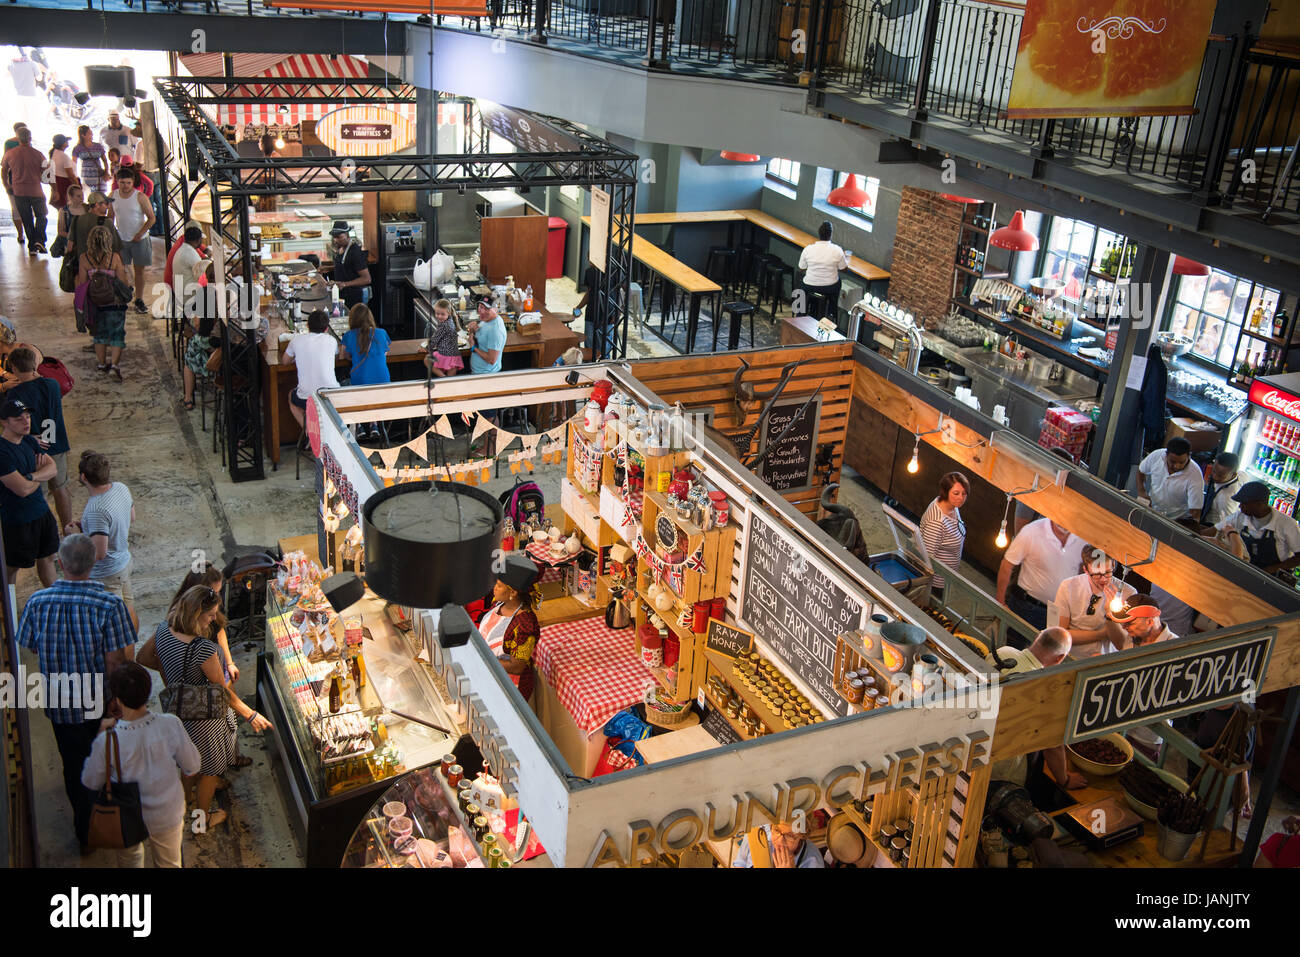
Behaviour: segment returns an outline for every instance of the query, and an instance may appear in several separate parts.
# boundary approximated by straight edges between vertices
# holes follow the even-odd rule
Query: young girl
[[[450,302],[445,299],[440,299],[433,305],[434,321],[429,340],[427,362],[433,376],[442,377],[456,374],[463,366],[458,344],[456,314]]]

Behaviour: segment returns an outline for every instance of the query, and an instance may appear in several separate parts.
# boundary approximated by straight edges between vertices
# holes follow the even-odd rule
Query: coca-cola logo
[[[1249,400],[1269,411],[1300,422],[1300,398],[1280,391],[1275,388],[1260,388],[1253,389]]]

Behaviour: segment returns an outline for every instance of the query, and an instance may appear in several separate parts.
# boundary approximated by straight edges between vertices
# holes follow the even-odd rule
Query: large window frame
[[[1106,281],[1100,267],[1106,249],[1113,243],[1122,248],[1125,243],[1131,248],[1135,245],[1123,235],[1081,220],[1057,216],[1045,217],[1040,240],[1040,251],[1036,266],[1036,275],[1062,279],[1067,283],[1060,298],[1086,323],[1097,327],[1104,322],[1095,313],[1107,309],[1108,297],[1090,304],[1094,312],[1085,315],[1083,295],[1090,285]],[[1100,287],[1097,291],[1101,297],[1112,291],[1107,287]]]
[[[1177,276],[1161,330],[1192,337],[1190,355],[1230,374],[1249,356],[1262,356],[1271,346],[1271,321],[1281,301],[1281,291],[1212,267],[1210,276]],[[1252,332],[1244,326],[1257,305],[1262,306],[1264,319],[1269,325],[1268,331]]]
[[[765,173],[767,179],[793,189],[797,189],[802,165],[797,161],[773,157],[767,164]]]

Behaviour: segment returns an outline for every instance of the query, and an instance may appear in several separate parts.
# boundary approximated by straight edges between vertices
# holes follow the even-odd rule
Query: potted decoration
[[[1157,814],[1157,851],[1168,860],[1175,862],[1183,860],[1202,831],[1208,816],[1208,809],[1195,793],[1189,792],[1169,797],[1161,804]]]

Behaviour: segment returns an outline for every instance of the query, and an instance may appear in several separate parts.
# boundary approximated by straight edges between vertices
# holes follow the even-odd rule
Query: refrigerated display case
[[[1281,375],[1261,377],[1254,380],[1248,394],[1250,409],[1246,423],[1240,472],[1250,479],[1263,482],[1270,487],[1270,506],[1288,515],[1295,515],[1297,494],[1300,490],[1300,372]]]
[[[457,743],[460,734],[427,669],[415,656],[422,650],[390,623],[383,601],[370,594],[340,615],[276,585],[268,591],[267,648],[258,658],[257,688],[258,708],[272,723],[276,771],[308,866],[337,866],[353,831],[374,800],[401,774],[434,763]]]

